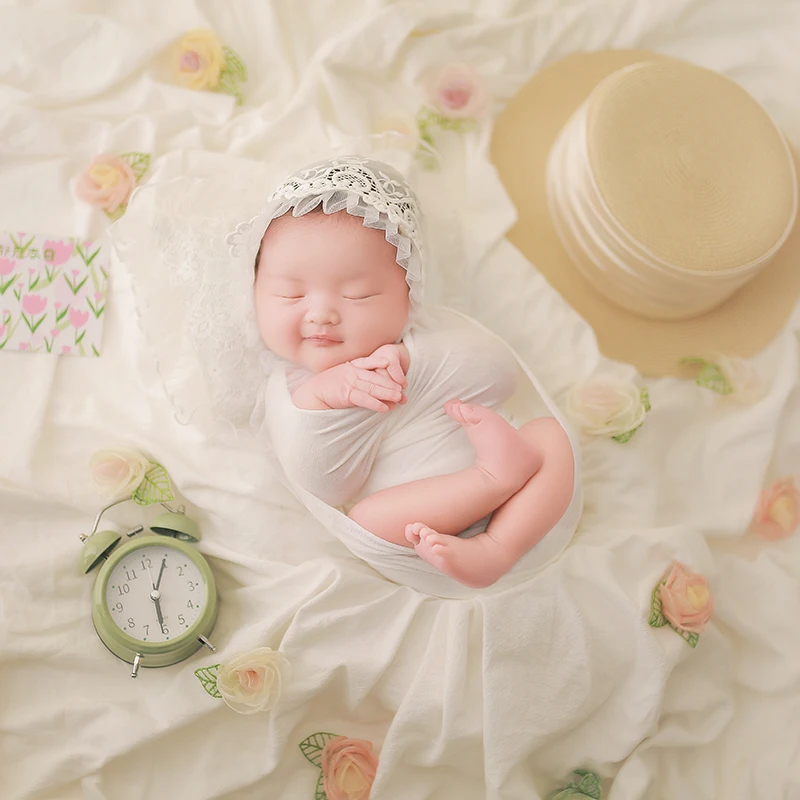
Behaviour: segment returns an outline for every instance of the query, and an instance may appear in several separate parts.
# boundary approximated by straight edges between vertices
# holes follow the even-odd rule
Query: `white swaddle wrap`
[[[157,354],[159,371],[181,422],[226,419],[236,430],[252,432],[276,457],[280,478],[319,521],[351,551],[389,579],[427,593],[444,597],[464,597],[488,590],[470,590],[423,561],[413,548],[389,543],[362,528],[343,513],[349,505],[383,488],[467,468],[476,456],[461,426],[446,415],[442,406],[449,398],[478,403],[498,411],[517,427],[536,417],[554,416],[569,433],[575,462],[573,499],[559,523],[489,591],[497,591],[527,578],[561,553],[576,528],[581,512],[580,453],[565,421],[533,375],[504,341],[459,311],[423,305],[426,248],[417,198],[399,173],[385,163],[353,155],[319,162],[293,174],[272,194],[263,210],[224,238],[227,248],[210,232],[209,219],[197,214],[191,226],[180,213],[180,194],[191,194],[196,207],[200,195],[178,184],[137,192],[115,233],[115,248],[123,260],[135,241],[140,321]],[[258,337],[253,300],[254,267],[261,240],[271,221],[287,212],[299,216],[321,205],[324,213],[346,212],[363,218],[364,226],[385,230],[386,239],[397,248],[397,261],[406,271],[411,310],[402,338],[409,351],[407,403],[384,415],[358,408],[316,411],[295,408],[289,392],[298,371],[268,352]],[[461,534],[470,536],[485,529],[488,516]],[[183,312],[186,325],[176,327],[174,317]],[[176,243],[182,238],[186,246],[183,255]]]

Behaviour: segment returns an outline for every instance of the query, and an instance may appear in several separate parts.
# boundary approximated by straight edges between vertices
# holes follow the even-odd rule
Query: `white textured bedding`
[[[768,545],[743,534],[761,487],[771,477],[800,472],[798,315],[756,364],[767,381],[767,396],[753,407],[731,406],[689,382],[647,381],[654,410],[630,444],[586,440],[583,450],[585,513],[574,542],[557,561],[526,584],[471,600],[441,600],[391,583],[351,555],[272,476],[259,449],[244,444],[210,447],[197,430],[176,424],[138,329],[128,274],[114,270],[101,360],[0,353],[0,799],[5,800],[133,800],[137,798],[313,798],[316,774],[296,746],[306,736],[325,729],[374,741],[381,758],[374,798],[457,800],[543,798],[579,766],[600,772],[610,800],[800,799],[800,537]],[[145,151],[154,155],[148,179],[230,172],[231,180],[253,180],[254,164],[331,137],[368,132],[371,108],[380,113],[417,110],[419,76],[438,61],[463,60],[480,70],[501,102],[542,65],[572,51],[610,46],[651,48],[721,70],[752,91],[800,146],[800,6],[796,2],[732,3],[726,0],[422,3],[334,2],[114,3],[65,0],[58,3],[20,3],[0,10],[0,212],[4,229],[100,238],[108,220],[74,200],[71,183],[95,152]],[[203,692],[192,670],[220,659],[199,654],[180,666],[141,673],[135,682],[95,637],[88,609],[92,579],[78,570],[79,533],[88,527],[100,504],[89,484],[87,462],[92,451],[121,441],[137,446],[163,462],[200,523],[223,602],[214,637],[221,657],[254,646],[280,647],[293,664],[293,678],[276,713],[241,717]],[[448,267],[455,303],[507,340],[558,400],[572,383],[596,370],[634,373],[599,357],[590,331],[502,237],[514,214],[486,157],[490,126],[453,142],[449,156],[463,178],[451,189],[466,230],[465,261]],[[236,108],[228,96],[187,92],[172,85],[160,66],[163,52],[183,31],[212,26],[250,68],[244,108]],[[711,577],[716,616],[694,651],[668,629],[648,628],[649,592],[673,558]],[[112,517],[120,526],[137,522],[136,509],[123,507]]]

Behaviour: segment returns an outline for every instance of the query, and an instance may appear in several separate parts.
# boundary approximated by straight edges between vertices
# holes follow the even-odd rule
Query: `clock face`
[[[199,569],[193,560],[178,550],[159,544],[136,549],[125,556],[112,570],[107,581],[105,597],[108,610],[114,623],[129,636],[141,641],[156,642],[171,641],[188,631],[199,618],[209,599],[208,588]]]

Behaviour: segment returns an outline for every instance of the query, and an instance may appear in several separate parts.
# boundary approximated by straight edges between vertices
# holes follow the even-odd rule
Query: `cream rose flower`
[[[451,118],[476,118],[482,113],[488,104],[490,96],[482,77],[468,66],[461,63],[454,63],[445,66],[427,79],[427,91],[429,103],[433,109],[443,116]]]
[[[219,83],[221,73],[225,66],[225,56],[221,42],[213,31],[205,29],[194,29],[186,34],[175,46],[173,56],[173,64],[176,80],[184,86],[193,90],[216,89]]]
[[[576,385],[567,393],[565,409],[570,418],[588,434],[598,436],[619,436],[634,430],[643,423],[648,406],[642,400],[642,390],[632,382],[598,378],[589,380]]]
[[[121,447],[115,449],[101,450],[93,454],[90,460],[90,466],[97,490],[109,499],[120,499],[127,496],[131,496],[139,486],[151,464],[149,460],[139,452],[129,448]]]
[[[323,749],[321,757],[324,787],[328,800],[368,800],[377,770],[378,760],[373,751],[372,742],[344,737],[337,737],[329,741]]]
[[[714,362],[733,390],[733,399],[743,403],[751,403],[760,399],[763,394],[762,383],[756,370],[748,360],[736,357],[720,356]]]
[[[663,585],[659,587],[659,595],[662,605],[662,614],[674,627],[693,633],[704,633],[706,623],[712,618],[714,604],[707,579],[702,575],[688,572],[683,564],[674,564]]]
[[[775,482],[771,487],[762,491],[754,517],[752,527],[753,531],[762,538],[772,541],[788,536],[800,528],[800,490],[798,490],[798,480],[793,478],[785,478]]]
[[[288,677],[289,663],[284,654],[267,647],[262,647],[239,655],[220,665],[217,677],[217,688],[228,706],[239,713],[248,714],[271,710],[277,703],[281,695],[283,681]]]
[[[81,200],[110,213],[114,212],[121,206],[127,203],[137,182],[136,176],[130,166],[122,159],[117,156],[108,154],[102,154],[95,157],[88,168],[79,179],[76,189],[76,193]]]

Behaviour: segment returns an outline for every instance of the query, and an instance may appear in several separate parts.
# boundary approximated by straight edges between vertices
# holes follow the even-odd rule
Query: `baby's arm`
[[[369,356],[340,364],[314,375],[293,391],[292,400],[298,408],[309,410],[325,410],[358,407],[384,413],[405,402],[403,391],[407,384],[405,376],[409,361],[408,352],[403,345],[388,345],[380,348]]]

